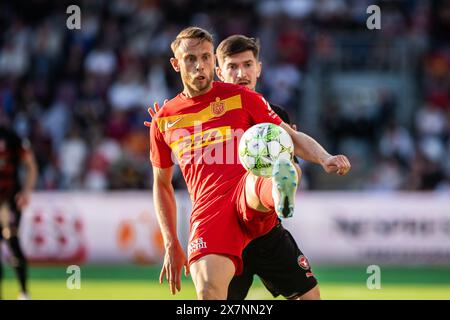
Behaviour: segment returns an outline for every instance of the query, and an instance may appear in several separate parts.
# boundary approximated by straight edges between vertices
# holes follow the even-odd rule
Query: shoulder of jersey
[[[229,96],[237,94],[240,94],[244,96],[251,96],[253,95],[260,96],[262,95],[258,93],[252,90],[251,90],[244,86],[230,83],[216,82],[217,83],[216,88],[220,91],[221,95],[225,96]]]

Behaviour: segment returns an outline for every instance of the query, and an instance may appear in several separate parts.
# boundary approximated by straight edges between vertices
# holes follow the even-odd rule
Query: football
[[[260,123],[246,130],[239,143],[238,151],[241,164],[249,171],[258,176],[268,177],[272,176],[272,168],[275,161],[279,158],[283,158],[292,160],[294,153],[294,146],[291,137],[284,129],[277,125],[270,123]]]

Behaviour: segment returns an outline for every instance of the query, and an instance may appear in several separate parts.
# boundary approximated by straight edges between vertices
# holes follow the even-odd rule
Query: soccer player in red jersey
[[[291,134],[297,155],[301,146],[297,133],[281,120],[260,95],[242,86],[213,82],[215,60],[211,35],[203,29],[191,27],[181,31],[171,45],[175,57],[171,58],[171,63],[175,71],[180,72],[184,87],[184,91],[171,100],[155,115],[150,132],[151,158],[154,175],[153,194],[156,212],[163,236],[166,252],[160,278],[161,283],[165,275],[169,282],[172,293],[180,289],[182,266],[191,271],[198,299],[226,299],[228,286],[233,276],[242,272],[241,253],[249,241],[270,231],[278,222],[277,215],[288,216],[293,212],[293,201],[296,188],[297,176],[294,166],[290,161],[276,161],[274,170],[281,173],[280,177],[264,178],[254,176],[246,171],[239,162],[237,152],[238,140],[245,130],[258,123],[270,122],[281,126]],[[176,236],[176,207],[173,188],[171,182],[173,164],[177,161],[186,181],[193,205],[187,259]],[[329,159],[329,170],[344,174],[349,170],[349,165],[341,155]]]

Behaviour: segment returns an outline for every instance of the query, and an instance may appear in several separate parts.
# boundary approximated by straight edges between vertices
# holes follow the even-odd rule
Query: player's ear
[[[218,66],[214,69],[216,70],[216,74],[219,79],[224,82],[224,78],[223,77],[221,68]]]
[[[257,61],[257,78],[259,78],[261,74],[262,70],[262,63],[261,61]]]
[[[172,57],[171,59],[170,57],[170,62],[173,68],[176,72],[180,72],[180,70],[179,63],[177,58]]]

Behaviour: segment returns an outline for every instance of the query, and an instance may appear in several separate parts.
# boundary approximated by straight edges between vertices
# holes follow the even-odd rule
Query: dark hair
[[[259,58],[259,53],[260,47],[259,40],[254,38],[250,38],[243,35],[232,35],[222,41],[218,46],[216,52],[217,56],[222,62],[224,58],[230,56],[249,50],[253,52],[254,57],[258,60]]]
[[[213,36],[207,31],[201,28],[197,27],[189,27],[182,30],[173,41],[171,44],[171,48],[174,54],[179,46],[182,40],[187,39],[198,39],[200,42],[205,41],[209,41],[207,42],[213,43]]]
[[[271,104],[272,105],[270,105],[272,109],[286,124],[290,125],[291,123],[290,117],[287,111],[283,108],[279,106]]]

